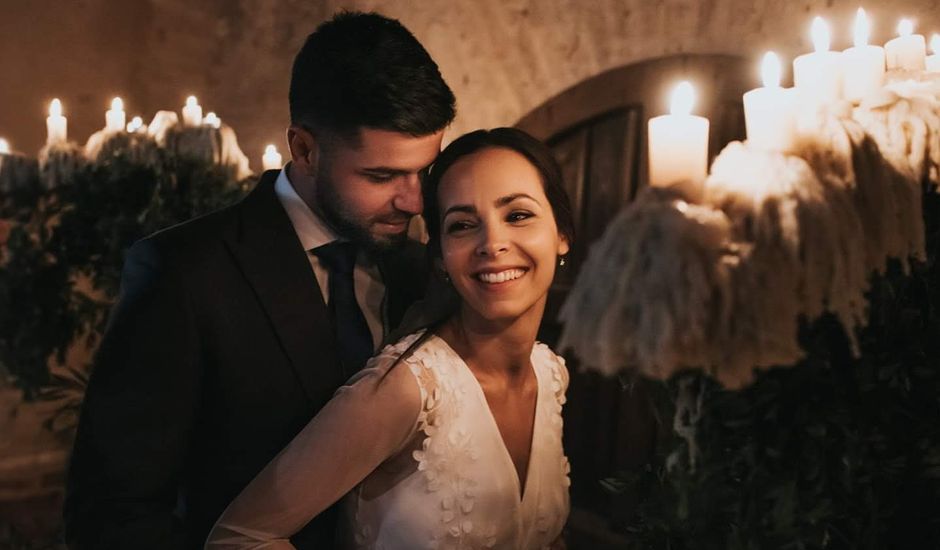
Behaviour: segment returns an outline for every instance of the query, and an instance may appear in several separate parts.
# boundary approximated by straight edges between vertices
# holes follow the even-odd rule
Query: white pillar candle
[[[274,170],[282,168],[282,156],[277,151],[275,145],[269,144],[266,148],[262,160],[264,170]]]
[[[115,132],[124,131],[126,124],[126,115],[123,109],[123,102],[120,97],[116,97],[112,100],[111,109],[106,112],[106,124],[105,129],[108,131]]]
[[[204,124],[218,129],[221,125],[221,121],[218,117],[214,112],[209,112],[205,117],[203,121]]]
[[[793,61],[794,81],[794,86],[803,100],[815,104],[837,101],[841,96],[841,88],[840,53],[829,51],[830,45],[830,32],[827,24],[822,18],[817,16],[813,21],[811,28],[811,34],[815,52],[799,56]]]
[[[671,97],[670,114],[658,116],[648,120],[648,131],[649,185],[659,187],[666,187],[676,184],[683,184],[693,199],[698,196],[707,173],[708,141],[709,122],[706,118],[690,114],[694,101],[694,90],[689,82],[681,82],[674,90]]]
[[[67,139],[67,119],[62,114],[62,105],[60,99],[56,98],[51,101],[49,108],[49,115],[46,119],[47,127],[47,146],[65,143]]]
[[[887,69],[920,70],[925,70],[926,44],[923,35],[913,33],[913,22],[908,19],[902,19],[898,26],[898,37],[888,41],[885,45],[885,52]]]
[[[877,90],[883,85],[885,70],[885,56],[884,49],[878,46],[868,45],[868,40],[870,32],[870,24],[863,9],[859,7],[855,22],[854,40],[855,46],[844,51],[842,56],[843,78],[843,96],[850,101],[858,101]]]
[[[9,143],[6,139],[0,137],[0,154],[7,155],[11,154],[11,149]]]
[[[778,57],[772,52],[767,52],[763,58],[761,70],[764,87],[758,88],[745,93],[743,97],[747,138],[749,145],[759,149],[782,152],[790,151],[796,139],[795,103],[794,90],[780,87],[781,64]]]
[[[126,130],[128,133],[145,132],[146,130],[144,127],[142,117],[136,115],[127,125]]]
[[[182,119],[184,126],[201,126],[203,118],[202,108],[198,103],[196,96],[190,96],[186,99],[186,103],[182,110]]]
[[[940,35],[934,33],[931,38],[930,45],[933,55],[928,56],[925,62],[927,72],[940,72]]]

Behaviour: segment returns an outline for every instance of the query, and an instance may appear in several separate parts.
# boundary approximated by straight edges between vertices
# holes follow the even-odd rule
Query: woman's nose
[[[509,245],[507,237],[504,231],[498,226],[488,226],[480,234],[480,241],[477,248],[477,254],[482,256],[495,257],[509,250]]]

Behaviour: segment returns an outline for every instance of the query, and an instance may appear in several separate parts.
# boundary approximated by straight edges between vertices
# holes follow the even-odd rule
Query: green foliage
[[[645,495],[637,515],[624,528],[645,548],[745,550],[775,548],[812,549],[834,548],[881,549],[940,548],[940,270],[937,265],[940,242],[940,196],[925,194],[929,262],[914,265],[908,275],[896,264],[872,280],[869,327],[861,334],[862,356],[851,358],[843,331],[834,319],[826,317],[804,327],[800,335],[808,357],[796,367],[772,369],[761,374],[753,385],[741,391],[726,391],[699,374],[682,375],[705,387],[705,398],[697,430],[699,453],[693,469],[687,444],[677,437],[667,443],[646,473],[623,481],[627,489]],[[679,379],[661,386],[658,398],[663,414],[673,414]],[[670,453],[676,461],[667,466]]]
[[[11,227],[0,261],[0,371],[4,371],[29,399],[42,395],[66,400],[65,412],[78,407],[86,376],[75,368],[54,374],[49,362],[64,363],[66,353],[76,341],[83,338],[92,348],[103,330],[108,311],[117,297],[125,251],[133,242],[156,231],[235,202],[244,194],[248,182],[236,182],[233,170],[160,149],[148,160],[126,148],[114,147],[106,157],[79,167],[64,184],[45,192],[37,180],[18,187],[16,191],[0,197],[0,218]]]

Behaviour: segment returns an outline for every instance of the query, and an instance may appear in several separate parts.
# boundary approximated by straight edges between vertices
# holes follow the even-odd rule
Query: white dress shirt
[[[309,207],[298,194],[289,179],[286,166],[279,174],[275,184],[275,193],[284,208],[303,247],[307,252],[325,303],[329,302],[329,271],[312,251],[316,248],[339,239],[329,226],[318,216]],[[385,337],[385,329],[382,312],[386,289],[377,265],[359,250],[354,271],[354,288],[357,302],[365,317],[372,336],[375,351]]]

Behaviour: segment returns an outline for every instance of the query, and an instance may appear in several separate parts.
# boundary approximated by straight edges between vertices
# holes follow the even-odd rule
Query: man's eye
[[[531,212],[523,211],[512,211],[507,217],[507,221],[512,222],[517,222],[525,220],[534,216]]]
[[[371,182],[376,183],[384,183],[390,181],[395,177],[391,174],[375,174],[369,173],[371,174],[366,174],[366,178]]]

